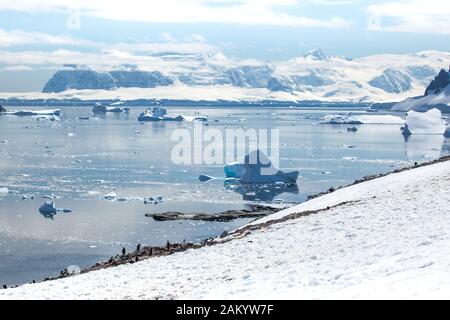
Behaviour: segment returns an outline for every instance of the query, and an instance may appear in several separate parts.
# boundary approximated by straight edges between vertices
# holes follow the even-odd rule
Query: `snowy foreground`
[[[120,299],[191,298],[195,299],[266,298],[272,299],[373,298],[450,298],[450,286],[450,161],[390,175],[346,188],[288,209],[258,221],[253,224],[281,218],[292,213],[326,208],[318,213],[281,223],[274,224],[228,242],[204,248],[153,259],[64,279],[0,291],[0,299]]]

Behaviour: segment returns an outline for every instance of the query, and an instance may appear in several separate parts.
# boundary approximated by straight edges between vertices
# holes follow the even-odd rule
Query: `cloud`
[[[368,29],[374,31],[403,32],[433,34],[450,34],[450,6],[447,0],[415,0],[403,1],[396,1],[373,5],[369,6],[367,10],[369,17]]]
[[[87,40],[77,39],[73,38],[69,36],[57,35],[52,35],[44,33],[32,32],[28,32],[19,30],[7,31],[0,28],[0,47],[8,47],[20,45],[41,44],[49,45],[70,46],[91,46],[96,45],[92,42]]]
[[[352,24],[348,21],[338,17],[334,17],[327,19],[314,19],[289,13],[285,11],[300,5],[303,1],[289,0],[239,0],[235,1],[213,0],[132,0],[125,1],[119,0],[79,0],[70,2],[65,0],[18,0],[14,1],[8,0],[0,0],[0,10],[14,10],[34,12],[44,11],[66,13],[73,15],[74,11],[78,10],[84,15],[113,20],[150,22],[161,23],[235,23],[242,24],[305,27],[346,28]],[[323,3],[328,3],[328,0],[318,0]]]

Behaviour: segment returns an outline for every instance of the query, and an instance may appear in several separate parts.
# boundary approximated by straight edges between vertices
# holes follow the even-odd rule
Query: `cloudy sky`
[[[395,0],[389,1],[343,0],[112,0],[0,0],[0,91],[39,91],[48,78],[65,63],[96,65],[106,60],[128,62],[141,59],[144,54],[165,51],[204,53],[218,51],[232,58],[243,59],[277,60],[292,58],[314,48],[320,48],[327,54],[357,57],[381,53],[409,53],[428,49],[450,51],[450,2],[446,0]]]

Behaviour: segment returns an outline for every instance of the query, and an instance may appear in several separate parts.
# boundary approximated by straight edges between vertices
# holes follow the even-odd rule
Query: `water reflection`
[[[438,158],[441,156],[445,139],[443,135],[412,135],[405,138],[406,156],[408,160],[415,160],[421,158],[429,158],[433,159]]]
[[[236,179],[227,179],[224,183],[225,189],[234,191],[242,195],[244,201],[255,201],[272,202],[274,198],[284,193],[299,194],[299,189],[297,184],[275,183],[264,184],[250,183],[242,183]]]

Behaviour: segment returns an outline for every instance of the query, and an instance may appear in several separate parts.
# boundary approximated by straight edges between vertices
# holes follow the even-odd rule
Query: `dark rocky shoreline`
[[[238,210],[231,210],[224,212],[215,214],[203,213],[192,213],[188,214],[179,212],[169,212],[154,214],[145,214],[146,217],[152,218],[156,221],[161,222],[165,221],[188,220],[196,221],[219,222],[229,222],[237,219],[250,218],[261,218],[279,211],[279,209],[268,206],[256,205],[249,205],[250,209]]]

